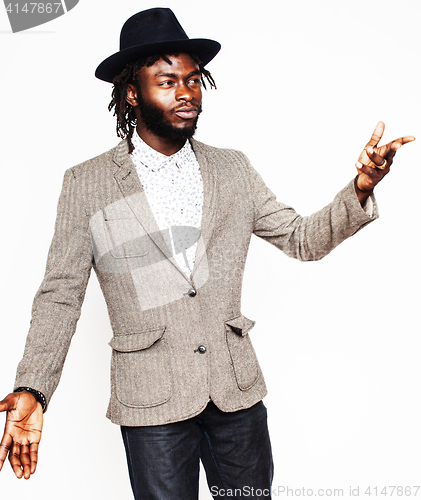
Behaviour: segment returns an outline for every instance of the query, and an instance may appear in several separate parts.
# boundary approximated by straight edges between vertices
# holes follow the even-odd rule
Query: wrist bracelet
[[[42,407],[43,413],[45,413],[47,405],[46,399],[44,395],[40,392],[31,388],[27,387],[20,387],[12,391],[16,393],[25,391],[31,393],[35,398],[41,405]]]

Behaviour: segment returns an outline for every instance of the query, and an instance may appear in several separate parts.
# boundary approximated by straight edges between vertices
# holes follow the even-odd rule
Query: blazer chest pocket
[[[172,391],[172,381],[170,363],[169,348],[166,340],[163,336],[165,331],[165,326],[145,332],[119,335],[114,336],[109,344],[113,348],[112,362],[115,375],[115,387],[117,399],[126,406],[133,407],[151,407],[165,403],[170,399]]]
[[[121,259],[137,257],[147,257],[150,250],[150,238],[143,229],[139,222],[136,218],[118,218],[114,219],[105,217],[105,221],[111,245],[111,255],[116,259]]]
[[[259,366],[255,352],[248,334],[251,329],[256,323],[242,315],[225,322],[226,339],[237,384],[240,389],[244,391],[249,389],[257,382],[259,375]]]

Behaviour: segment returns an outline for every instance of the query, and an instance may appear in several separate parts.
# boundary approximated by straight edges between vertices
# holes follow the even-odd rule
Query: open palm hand
[[[7,411],[7,416],[5,428],[2,440],[0,444],[0,471],[2,468],[7,454],[16,477],[28,479],[36,470],[39,444],[41,438],[43,419],[43,414],[41,405],[36,400],[33,395],[27,392],[9,394],[4,400],[0,401],[0,411]]]

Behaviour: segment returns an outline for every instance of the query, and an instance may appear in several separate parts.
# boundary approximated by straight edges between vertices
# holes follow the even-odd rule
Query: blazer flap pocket
[[[148,254],[150,247],[150,238],[149,236],[136,218],[128,218],[112,219],[104,217],[107,233],[111,246],[111,253],[115,258],[136,257],[142,257]]]
[[[150,249],[149,240],[149,236],[145,236],[128,241],[127,241],[120,245],[115,247],[111,249],[111,254],[114,258],[118,258],[139,257],[144,257],[148,255]]]
[[[230,327],[233,332],[240,336],[244,336],[255,326],[255,321],[249,319],[242,315],[224,322],[229,327]]]
[[[149,348],[163,336],[166,327],[161,327],[156,329],[140,333],[124,334],[114,336],[108,344],[116,351],[121,352],[133,352]]]

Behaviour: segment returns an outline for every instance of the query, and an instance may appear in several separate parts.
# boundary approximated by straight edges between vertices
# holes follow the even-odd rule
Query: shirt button
[[[204,354],[206,351],[206,347],[204,345],[200,345],[198,348],[199,353]]]
[[[196,290],[192,288],[186,293],[191,297],[195,297],[197,294]]]

